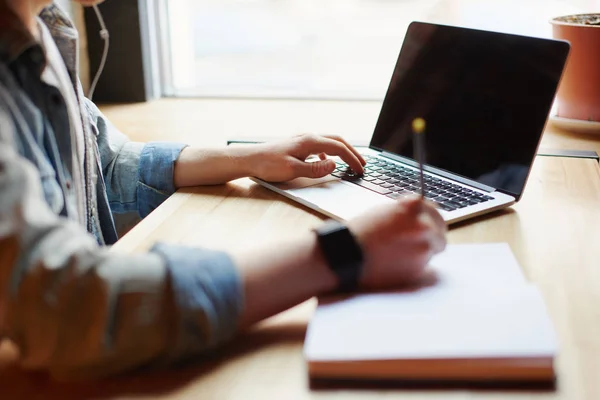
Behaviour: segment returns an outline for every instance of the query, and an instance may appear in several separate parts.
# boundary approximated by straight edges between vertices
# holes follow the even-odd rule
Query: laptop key
[[[461,200],[461,197],[457,196],[454,194],[450,194],[447,196],[449,199],[449,201],[453,201],[457,202]]]
[[[403,194],[396,192],[392,192],[392,193],[385,195],[388,197],[394,199],[398,199],[404,197],[404,194]]]
[[[493,199],[493,197],[488,196],[480,194],[477,194],[474,196],[471,197],[475,200],[480,200],[478,201],[483,202],[488,201]]]
[[[436,203],[440,203],[440,204],[445,202],[449,200],[447,198],[442,196],[438,196],[433,198],[432,201]]]
[[[468,198],[468,201],[471,201],[476,203],[477,204],[484,202],[485,202],[485,200],[480,198],[471,196],[471,197]]]
[[[443,210],[448,211],[452,211],[456,210],[456,208],[447,204],[443,203],[441,203],[440,206]]]
[[[463,208],[464,206],[452,200],[450,200],[443,203],[443,204],[451,206],[457,208]]]

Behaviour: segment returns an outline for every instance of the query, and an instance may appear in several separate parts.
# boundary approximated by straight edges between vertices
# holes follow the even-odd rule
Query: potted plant
[[[582,14],[557,17],[551,20],[554,38],[568,41],[571,45],[571,52],[557,94],[557,99],[556,117],[566,119],[592,122],[600,124],[600,13]]]

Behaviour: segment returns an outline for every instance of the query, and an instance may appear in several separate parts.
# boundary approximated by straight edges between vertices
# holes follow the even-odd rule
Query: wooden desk
[[[226,351],[198,366],[191,366],[182,370],[119,378],[102,383],[70,384],[52,383],[47,377],[11,369],[0,374],[0,390],[7,390],[11,398],[35,398],[36,393],[44,393],[44,398],[60,399],[140,397],[174,399],[192,398],[213,399],[381,399],[386,398],[455,399],[529,399],[534,398],[571,400],[600,398],[600,255],[600,167],[592,160],[538,157],[523,199],[511,209],[452,228],[449,233],[450,243],[479,242],[508,242],[528,278],[541,288],[562,345],[557,361],[558,391],[549,393],[441,391],[364,390],[360,391],[313,391],[309,389],[305,365],[301,353],[306,325],[315,306],[314,301],[310,301],[266,321],[249,334],[236,340]],[[144,251],[157,240],[231,250],[291,237],[320,223],[320,216],[244,179],[226,185],[191,189],[175,194],[120,241],[112,250],[121,252]]]
[[[538,395],[544,398],[569,399],[600,399],[600,328],[600,245],[600,169],[595,161],[588,160],[540,157],[536,161],[526,193],[520,203],[506,211],[452,228],[449,233],[450,243],[491,242],[508,242],[529,279],[537,284],[542,291],[559,335],[561,350],[557,363],[559,381],[557,393]],[[193,189],[178,193],[119,242],[115,247],[115,251],[130,251],[145,250],[157,240],[227,249],[241,248],[294,236],[320,222],[320,216],[246,180],[240,180],[225,186]],[[301,349],[305,328],[314,306],[311,301],[269,320],[249,337],[239,340],[232,351],[211,366],[201,370],[183,392],[218,399],[337,398],[342,392],[313,392],[309,390]],[[367,391],[353,394],[349,398],[379,399],[382,394],[394,396],[403,392]],[[451,393],[410,392],[414,398],[448,398]],[[472,398],[473,392],[452,393],[459,398]],[[501,398],[529,398],[520,394],[503,394]],[[498,398],[478,392],[476,398]]]

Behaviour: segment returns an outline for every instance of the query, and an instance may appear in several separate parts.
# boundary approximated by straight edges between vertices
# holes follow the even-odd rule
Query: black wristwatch
[[[316,231],[320,248],[327,262],[329,267],[337,276],[339,280],[339,291],[346,292],[350,292],[355,291],[358,287],[363,267],[363,256],[362,249],[348,228],[342,223],[333,220],[329,220],[315,230]]]

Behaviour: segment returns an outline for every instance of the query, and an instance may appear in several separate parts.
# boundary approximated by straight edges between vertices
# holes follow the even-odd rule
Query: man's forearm
[[[312,233],[307,233],[295,241],[273,247],[266,253],[265,249],[234,256],[235,263],[240,270],[244,284],[245,306],[240,323],[242,329],[247,327],[265,318],[285,310],[317,295],[333,291],[337,285],[337,278],[327,266],[318,246],[316,235]]]
[[[220,149],[204,149],[193,147],[187,147],[181,153],[175,164],[174,175],[174,183],[177,188],[189,186],[208,185],[221,184],[236,179],[252,175],[252,163],[249,159],[249,155],[250,151],[246,148],[238,147],[228,147]]]

